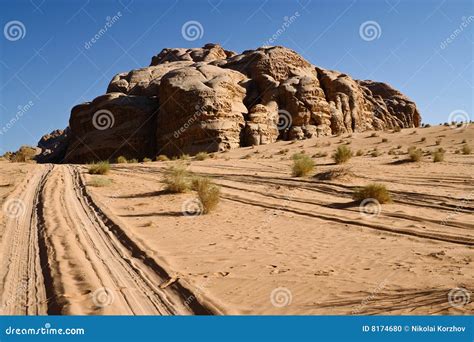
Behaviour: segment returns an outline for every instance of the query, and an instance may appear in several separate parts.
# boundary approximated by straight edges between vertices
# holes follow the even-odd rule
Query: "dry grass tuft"
[[[353,199],[356,201],[361,201],[365,199],[373,199],[377,200],[380,204],[392,202],[391,196],[385,185],[374,183],[367,185],[356,190],[353,194]]]
[[[97,174],[104,175],[102,174],[107,174],[110,170],[110,165],[108,161],[101,161],[101,162],[90,164],[88,170],[89,174],[93,174],[93,175]]]
[[[302,177],[307,175],[314,170],[314,161],[308,156],[304,154],[298,153],[297,153],[293,155],[292,175],[296,177]]]
[[[214,210],[217,206],[219,202],[220,198],[220,188],[212,182],[209,178],[201,177],[197,177],[193,179],[192,184],[193,189],[197,191],[198,197],[202,205],[203,213],[206,214]]]
[[[340,164],[348,162],[351,158],[353,154],[350,148],[344,145],[340,145],[336,150],[332,156],[336,164]]]
[[[166,191],[173,193],[182,193],[188,191],[190,187],[190,180],[189,182],[190,173],[185,165],[181,164],[173,165],[165,169],[165,174],[163,182],[165,183],[165,187]]]

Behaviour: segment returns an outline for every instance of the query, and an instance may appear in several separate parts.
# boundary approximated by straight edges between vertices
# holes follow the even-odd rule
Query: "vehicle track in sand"
[[[2,258],[0,264],[0,308],[4,314],[32,315],[53,314],[86,314],[170,315],[177,314],[213,314],[212,310],[201,305],[189,290],[180,284],[134,243],[114,220],[106,215],[87,192],[84,181],[77,167],[69,165],[38,165],[33,175],[19,185],[9,196],[21,204],[21,215],[7,216],[6,227],[0,247]]]

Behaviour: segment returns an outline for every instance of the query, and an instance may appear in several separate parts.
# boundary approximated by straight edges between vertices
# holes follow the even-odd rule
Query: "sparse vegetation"
[[[401,128],[399,126],[395,126],[397,127],[394,127],[393,131],[394,133],[399,132],[401,132]]]
[[[417,162],[421,161],[423,155],[423,151],[422,150],[412,146],[413,147],[408,148],[409,161],[413,162]]]
[[[127,162],[130,163],[138,163],[138,159],[134,158],[132,159],[131,159]]]
[[[120,156],[116,159],[116,163],[120,164],[125,163],[129,162],[128,161],[124,156]]]
[[[220,196],[220,188],[212,182],[209,178],[202,177],[198,177],[193,180],[193,189],[196,190],[200,201],[202,205],[203,213],[206,214],[212,211],[216,207],[219,202]]]
[[[143,157],[143,162],[145,163],[153,161],[149,158],[145,157],[144,159]]]
[[[200,153],[196,154],[195,159],[199,161],[201,161],[205,160],[209,158],[209,154],[206,152],[198,152]]]
[[[114,182],[111,179],[107,178],[100,177],[96,177],[87,183],[87,185],[94,187],[105,187],[110,185]]]
[[[426,140],[426,137],[422,137],[420,141],[423,142],[427,141]]]
[[[464,144],[461,149],[462,153],[462,154],[467,155],[471,154],[472,152],[472,150],[470,146],[466,144]]]
[[[383,138],[382,141],[382,143],[384,143],[388,142],[388,139],[387,138]]]
[[[377,148],[373,148],[375,149],[370,153],[371,157],[377,157],[381,155],[381,151],[380,153]]]
[[[159,155],[156,157],[156,161],[169,161],[169,158],[165,155]]]
[[[345,163],[349,161],[353,154],[350,148],[344,145],[340,145],[336,150],[332,156],[336,164],[340,164]]]
[[[179,156],[179,160],[186,161],[190,159],[190,155],[188,154],[183,154]]]
[[[298,177],[302,177],[307,175],[314,170],[314,161],[308,156],[304,154],[298,154],[298,153],[293,155],[293,161],[292,172],[293,176]]]
[[[356,190],[353,194],[353,199],[356,201],[362,201],[365,199],[373,199],[377,200],[380,204],[392,202],[391,196],[385,185],[374,183],[367,185]]]
[[[90,164],[88,170],[89,174],[96,175],[94,174],[98,174],[102,175],[107,174],[110,170],[110,165],[108,161],[101,161],[101,162]]]
[[[441,144],[442,140],[443,139],[437,139],[435,142],[435,144],[439,146]]]
[[[364,151],[363,150],[359,150],[356,152],[356,156],[360,156],[364,155]]]
[[[433,152],[433,162],[442,162],[444,159],[444,151],[440,149],[440,150]]]
[[[166,187],[165,187],[168,192],[175,193],[182,193],[188,191],[190,187],[190,180],[189,182],[190,173],[185,165],[180,163],[180,164],[170,166],[165,169],[165,174],[163,182],[165,183]]]

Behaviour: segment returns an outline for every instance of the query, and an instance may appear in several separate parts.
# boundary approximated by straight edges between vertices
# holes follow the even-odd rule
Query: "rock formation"
[[[116,75],[109,84],[106,94],[72,109],[68,130],[54,133],[54,139],[43,137],[40,146],[43,150],[41,161],[66,162],[87,162],[107,159],[112,160],[121,155],[131,158],[153,157],[159,154],[171,156],[204,151],[212,152],[246,146],[272,143],[278,139],[301,139],[323,135],[420,126],[421,118],[414,102],[385,83],[355,80],[345,74],[316,67],[291,50],[283,47],[264,47],[239,54],[225,50],[217,44],[207,44],[203,48],[183,49],[165,49],[151,59],[151,66]]]

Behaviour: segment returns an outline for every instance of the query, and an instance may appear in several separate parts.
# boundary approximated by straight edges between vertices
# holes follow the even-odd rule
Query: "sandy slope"
[[[85,167],[68,165],[48,166],[22,164],[28,175],[20,175],[17,164],[0,163],[0,169],[10,173],[16,184],[1,189],[3,202],[19,197],[25,204],[25,214],[17,218],[7,218],[1,231],[0,292],[5,313],[122,314],[172,314],[205,313],[250,314],[473,314],[474,286],[473,155],[454,154],[465,139],[474,148],[474,129],[472,125],[465,129],[438,127],[390,133],[371,138],[369,133],[309,140],[293,143],[285,142],[217,154],[216,158],[203,161],[190,161],[190,170],[211,177],[221,186],[222,200],[217,210],[209,215],[186,217],[182,211],[183,204],[195,198],[195,193],[165,194],[161,183],[164,167],[176,162],[162,162],[115,165],[108,176],[88,176]],[[303,150],[310,155],[327,152],[328,156],[315,158],[318,174],[334,169],[330,154],[342,141],[349,141],[352,149],[365,151],[363,156],[353,157],[349,164],[353,176],[330,181],[316,177],[294,178],[290,174],[291,154]],[[379,216],[362,215],[350,198],[354,188],[375,181],[388,185],[395,203],[383,205]],[[389,150],[405,151],[411,144],[429,151],[441,147],[447,150],[445,162],[435,163],[427,155],[422,163],[403,163],[404,155],[388,155]],[[464,305],[450,305],[447,293],[459,287],[471,292],[471,302]],[[114,182],[106,187],[83,186],[97,178],[108,178]],[[383,154],[376,158],[369,155],[375,147]],[[27,292],[22,290],[22,279],[26,279]],[[441,138],[439,147],[433,142]]]

